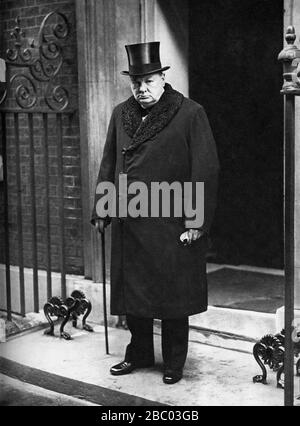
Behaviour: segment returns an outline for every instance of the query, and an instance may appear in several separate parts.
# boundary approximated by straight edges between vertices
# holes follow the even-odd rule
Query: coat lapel
[[[159,101],[151,110],[146,119],[142,121],[141,109],[138,103],[132,95],[123,105],[122,112],[122,119],[124,130],[132,140],[130,145],[127,147],[127,151],[134,149],[142,143],[159,133],[172,119],[180,108],[184,98],[182,94],[173,89],[167,82],[165,86],[165,91]]]

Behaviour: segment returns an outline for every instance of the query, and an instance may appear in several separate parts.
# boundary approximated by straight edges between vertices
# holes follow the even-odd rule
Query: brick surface
[[[38,47],[38,35],[40,25],[46,15],[55,10],[64,13],[67,17],[70,24],[70,33],[68,39],[64,41],[63,49],[65,62],[56,81],[65,86],[72,95],[71,108],[76,111],[78,107],[77,62],[75,16],[75,0],[60,1],[38,0],[1,0],[0,17],[0,57],[5,57],[6,49],[14,47],[14,41],[9,37],[16,25],[15,17],[20,17],[20,26],[24,31],[25,37],[22,41],[22,47],[29,47],[34,38],[35,47]],[[18,192],[16,174],[19,167],[21,175],[21,196],[22,202],[21,219],[23,227],[23,259],[25,267],[32,267],[33,218],[30,158],[31,154],[30,143],[30,133],[27,114],[19,114],[19,141],[20,163],[17,164],[16,154],[15,125],[13,114],[6,114],[6,131],[7,159],[9,174],[9,206],[10,264],[19,265],[18,244],[20,235],[17,224],[18,220],[17,196]],[[78,112],[71,117],[65,115],[62,119],[63,184],[65,197],[64,203],[65,249],[67,273],[78,274],[83,274],[83,249],[81,195],[81,183],[79,121]],[[35,114],[33,118],[34,156],[34,178],[36,193],[36,211],[38,258],[38,265],[39,269],[45,269],[47,262],[46,229],[46,207],[45,148],[43,118],[41,114]],[[55,272],[60,270],[60,260],[59,256],[61,240],[60,235],[61,231],[60,204],[59,153],[56,118],[54,114],[49,114],[48,119],[48,150],[50,223],[51,239],[51,258],[52,268]],[[4,204],[3,183],[0,182],[0,263],[4,262],[5,258],[4,235]],[[46,84],[35,81],[38,91],[40,105],[46,105],[43,99],[46,89]],[[12,87],[5,105],[13,108],[17,107],[14,97],[17,85]],[[15,73],[16,69],[11,68],[11,72]],[[24,72],[27,68],[18,70]]]

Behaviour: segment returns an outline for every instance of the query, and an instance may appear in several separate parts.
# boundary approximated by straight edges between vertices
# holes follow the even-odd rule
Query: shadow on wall
[[[168,24],[168,28],[178,48],[181,52],[185,52],[188,42],[189,37],[188,32],[187,24],[189,12],[189,1],[185,0],[158,0],[158,6],[162,14],[166,19]]]
[[[188,60],[189,42],[189,2],[186,0],[161,0],[157,2],[155,14],[155,39],[161,42],[161,57],[162,63],[171,66],[166,75],[167,81],[186,96],[189,96],[189,79],[188,72],[189,64]]]

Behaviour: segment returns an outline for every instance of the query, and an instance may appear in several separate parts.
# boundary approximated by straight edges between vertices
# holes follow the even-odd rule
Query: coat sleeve
[[[115,110],[112,114],[109,125],[106,140],[104,147],[103,154],[96,184],[97,189],[98,184],[102,182],[110,182],[114,183],[115,179],[116,155],[116,135],[115,114]],[[97,203],[101,197],[101,194],[97,194],[95,189],[94,204],[90,222],[93,225],[95,225],[95,220],[102,217],[97,214],[96,207]],[[106,219],[105,220],[105,225],[110,224],[111,218],[107,216],[102,218]]]
[[[204,221],[202,226],[196,228],[208,234],[212,223],[216,206],[218,186],[219,164],[215,140],[205,111],[203,107],[199,106],[196,111],[191,120],[189,130],[189,136],[188,140],[189,146],[190,176],[192,184],[192,196],[193,204],[195,207],[196,193],[196,182],[204,182]],[[189,227],[186,218],[185,223],[186,228],[191,228]]]

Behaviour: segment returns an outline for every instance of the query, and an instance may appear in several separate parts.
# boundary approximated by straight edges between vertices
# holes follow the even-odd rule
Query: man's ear
[[[163,80],[165,86],[165,74],[163,71],[161,74],[162,81]]]

